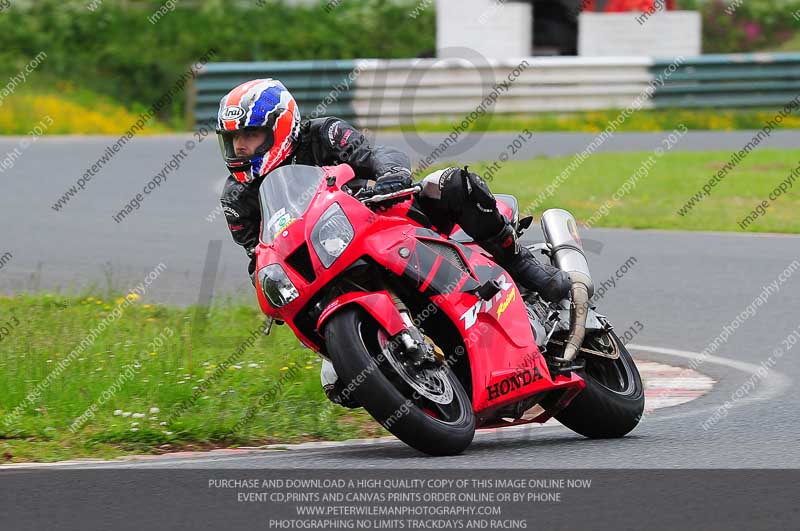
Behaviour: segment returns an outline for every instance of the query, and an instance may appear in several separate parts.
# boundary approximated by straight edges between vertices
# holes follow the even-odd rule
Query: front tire
[[[615,360],[601,357],[591,354],[585,354],[586,367],[577,373],[586,381],[586,387],[565,409],[555,415],[556,419],[570,429],[589,438],[616,438],[623,437],[637,426],[644,410],[644,389],[639,372],[626,347],[612,330],[604,334],[606,340],[610,340],[619,352],[619,358]]]
[[[440,367],[440,375],[452,389],[452,402],[448,404],[434,404],[403,384],[397,373],[381,354],[379,337],[383,332],[375,321],[357,308],[344,308],[331,318],[324,331],[329,355],[342,384],[373,417],[401,441],[414,448],[429,455],[440,456],[458,454],[468,447],[474,437],[475,421],[470,399],[455,374],[446,366]]]

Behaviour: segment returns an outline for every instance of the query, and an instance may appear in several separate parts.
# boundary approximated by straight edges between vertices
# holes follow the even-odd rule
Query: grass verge
[[[676,212],[713,177],[733,155],[729,152],[670,152],[659,157],[650,153],[599,153],[587,158],[565,181],[530,214],[538,217],[544,209],[559,207],[571,211],[581,223],[593,218],[592,226],[687,230],[740,231],[739,222],[746,216],[800,165],[800,150],[784,150],[764,149],[754,151],[711,190],[711,195],[695,205],[687,214],[681,216]],[[515,194],[519,198],[521,211],[527,211],[541,193],[572,162],[573,156],[505,163],[495,174],[490,184],[492,191]],[[800,184],[799,177],[789,190],[770,203],[764,214],[747,226],[747,232],[800,233],[800,197],[794,191]],[[616,202],[611,197],[629,178],[635,185]],[[470,165],[472,170],[485,175],[490,163]],[[598,212],[607,201],[608,210],[604,216]],[[646,162],[651,156],[653,163]]]
[[[87,90],[78,88],[67,82],[57,82],[49,87],[40,82],[22,88],[4,100],[0,117],[0,135],[25,135],[30,133],[35,125],[39,123],[40,134],[77,134],[100,135],[123,134],[139,120],[139,114],[147,110],[144,106],[136,105],[131,110],[109,98]],[[153,118],[147,122],[140,134],[153,134],[170,132],[176,129]]]
[[[275,327],[268,338],[260,332],[264,320],[255,304],[225,303],[211,309],[206,319],[198,319],[194,309],[134,303],[90,341],[85,340],[106,316],[112,313],[122,299],[106,296],[65,297],[45,294],[0,299],[0,463],[60,460],[81,457],[109,457],[134,453],[160,453],[177,450],[341,439],[388,434],[362,410],[348,410],[330,403],[322,392],[319,380],[320,359],[303,347],[285,327]],[[32,401],[25,399],[44,381],[39,398]],[[77,355],[73,354],[83,341],[84,349]],[[179,405],[182,413],[174,414]]]
[[[641,110],[630,115],[615,131],[628,132],[666,131],[675,129],[682,125],[691,130],[712,130],[716,131],[737,130],[756,130],[762,128],[766,122],[774,117],[776,109],[675,109]],[[485,115],[473,123],[470,130],[475,131],[521,131],[526,128],[537,132],[601,132],[620,115],[621,110],[604,110],[566,113],[539,113],[524,115]],[[397,127],[392,129],[422,132],[448,132],[465,117],[461,116],[451,120],[421,121],[409,125]],[[800,116],[791,115],[785,118],[781,125],[785,129],[793,129],[800,128]]]

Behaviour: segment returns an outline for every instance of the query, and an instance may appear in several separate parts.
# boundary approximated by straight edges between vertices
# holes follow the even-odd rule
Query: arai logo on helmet
[[[242,107],[238,106],[228,106],[223,110],[222,115],[222,120],[235,120],[241,118],[246,112]]]

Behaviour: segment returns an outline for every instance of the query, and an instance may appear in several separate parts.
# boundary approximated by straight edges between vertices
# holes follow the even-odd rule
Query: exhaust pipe
[[[589,300],[593,294],[593,283],[574,217],[564,209],[549,209],[543,213],[541,220],[542,230],[546,241],[551,247],[551,257],[555,266],[569,274],[572,282],[572,306],[570,314],[570,326],[569,335],[566,341],[564,354],[560,361],[571,362],[576,356],[584,340],[589,307]]]

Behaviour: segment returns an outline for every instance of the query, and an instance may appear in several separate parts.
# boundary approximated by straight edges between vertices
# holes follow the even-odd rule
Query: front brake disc
[[[414,367],[406,360],[398,356],[389,346],[390,342],[383,332],[379,330],[378,339],[384,356],[400,378],[420,395],[433,402],[444,405],[450,404],[454,397],[454,391],[451,383],[440,368],[434,368],[428,367],[420,369]]]

